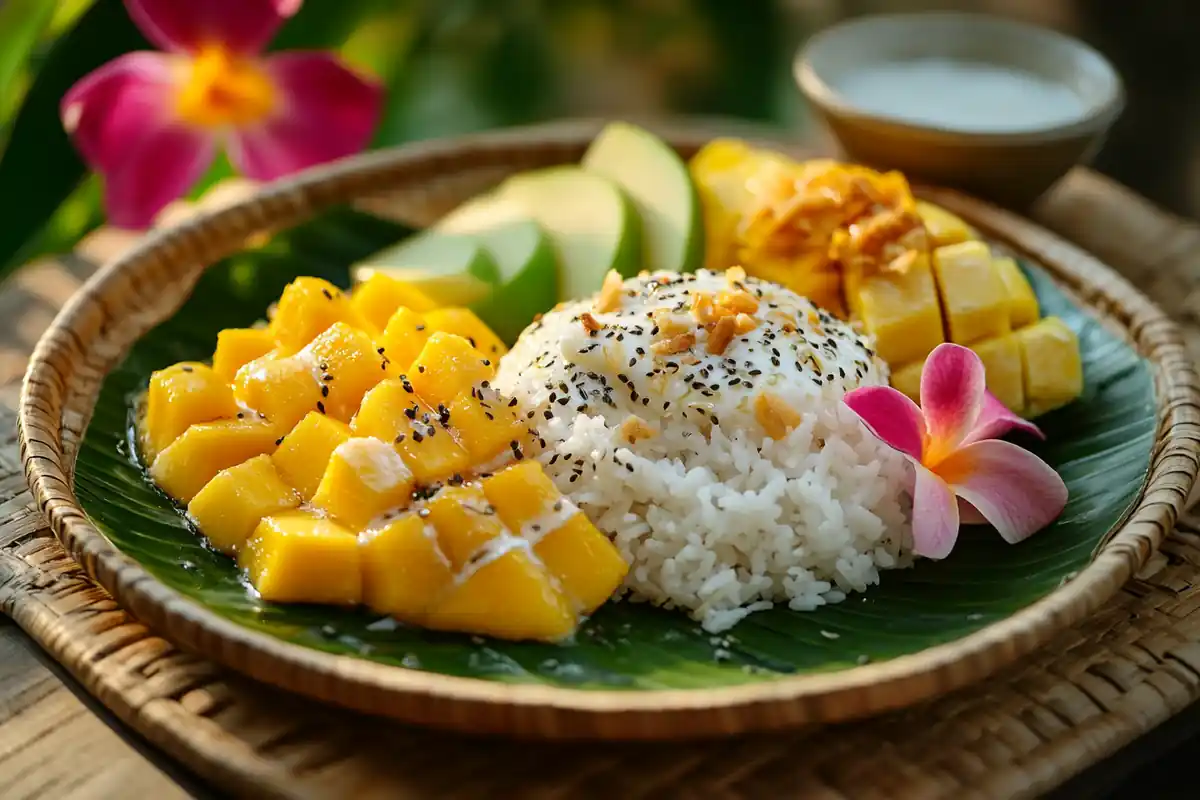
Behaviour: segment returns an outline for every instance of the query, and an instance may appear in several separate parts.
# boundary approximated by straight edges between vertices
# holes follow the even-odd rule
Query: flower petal
[[[229,140],[229,157],[241,173],[254,180],[271,180],[298,170],[357,152],[367,146],[379,116],[382,98],[380,85],[353,72],[331,55],[323,53],[286,53],[266,59],[262,65],[280,93],[280,108],[270,119],[258,126],[236,131]]]
[[[1016,543],[1051,523],[1064,509],[1069,493],[1061,477],[1041,459],[1017,445],[1001,440],[984,440],[972,444],[956,452],[939,464],[936,471],[950,486],[956,495],[974,506],[997,530],[1007,542]]]
[[[960,522],[957,502],[951,489],[943,479],[923,466],[915,465],[915,485],[913,495],[912,526],[913,550],[916,555],[934,559],[942,559],[950,553],[956,541]]]
[[[68,91],[61,104],[62,122],[88,166],[104,176],[108,220],[118,227],[142,228],[148,226],[161,208],[187,190],[211,163],[215,150],[208,135],[182,126],[174,116],[171,104],[179,63],[176,57],[151,51],[126,54],[90,73]]]
[[[295,0],[125,0],[128,12],[139,29],[156,45],[168,51],[195,52],[204,45],[219,44],[232,51],[243,54],[253,54],[262,50],[270,41],[283,21],[298,10],[301,3]]]
[[[910,399],[898,390],[885,386],[869,386],[852,390],[844,396],[843,402],[860,417],[874,435],[893,448],[920,461],[922,454],[922,444],[924,436],[924,421],[919,407]]]
[[[1044,441],[1045,436],[1037,426],[1014,413],[989,392],[985,392],[982,408],[974,427],[964,440],[965,445],[979,440],[999,438],[1013,430],[1019,430]]]
[[[920,392],[922,410],[929,439],[929,448],[938,459],[952,452],[974,427],[982,406],[985,390],[985,371],[979,356],[967,348],[957,344],[943,343],[935,348],[928,356],[922,370]]]

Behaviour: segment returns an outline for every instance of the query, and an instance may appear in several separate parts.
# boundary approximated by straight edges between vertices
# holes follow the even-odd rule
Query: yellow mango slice
[[[364,528],[374,519],[388,510],[407,507],[410,502],[413,485],[413,475],[395,450],[387,443],[373,437],[353,437],[341,443],[333,452],[320,483],[312,499],[313,505],[326,511],[343,524],[356,531]]]
[[[272,452],[278,435],[277,428],[259,419],[235,419],[201,423],[190,427],[170,445],[156,456],[150,467],[150,475],[165,492],[180,502],[190,502],[203,487],[219,472],[261,454]]]
[[[628,566],[610,540],[590,523],[587,517],[561,495],[539,465],[533,462],[525,462],[507,468],[485,479],[482,484],[485,495],[505,524],[533,544],[535,554],[558,581],[562,589],[578,606],[583,614],[590,613],[604,603],[621,584],[628,571]]]
[[[905,365],[892,370],[890,376],[890,385],[907,396],[919,405],[920,399],[920,378],[924,363],[924,358],[921,361]]]
[[[305,501],[311,500],[319,485],[334,450],[352,436],[350,426],[314,411],[306,415],[291,431],[284,435],[276,450],[271,455],[276,470],[287,483],[296,489]]]
[[[1003,335],[1009,332],[1009,295],[993,263],[988,245],[980,241],[969,241],[937,248],[933,254],[935,272],[950,341],[961,344],[970,344],[990,337]]]
[[[392,379],[380,383],[365,396],[361,407],[350,426],[357,436],[371,436],[392,444],[408,466],[419,485],[430,485],[443,481],[457,474],[463,475],[471,468],[471,459],[453,435],[442,423],[439,414],[421,403],[404,379]]]
[[[1082,394],[1084,386],[1082,364],[1078,340],[1075,332],[1057,317],[1047,317],[1034,324],[1018,330],[1015,334],[1021,345],[1025,386],[1025,416],[1031,418],[1070,403]]]
[[[480,555],[482,548],[489,542],[505,534],[506,530],[503,522],[478,485],[467,484],[459,487],[446,487],[425,507],[426,518],[437,530],[439,547],[455,571],[460,570]]]
[[[266,415],[269,420],[284,430],[291,428],[308,413],[318,408],[317,404],[322,401],[322,385],[315,374],[313,362],[303,352],[292,356],[279,358],[269,355],[249,362],[238,370],[234,385],[234,394],[243,404]]]
[[[188,513],[208,539],[213,547],[228,555],[238,552],[264,516],[296,508],[300,503],[300,497],[277,473],[270,456],[263,454],[218,472],[195,496],[187,506]]]
[[[317,409],[336,419],[348,422],[358,409],[365,393],[388,376],[386,359],[378,353],[372,337],[339,321],[315,338],[308,349],[320,375],[320,398]]]
[[[360,551],[356,535],[332,520],[307,511],[296,510],[264,517],[241,552],[239,563],[247,572],[250,581],[262,599],[269,602],[356,605],[362,600],[362,581]]]
[[[407,375],[417,395],[431,407],[452,402],[458,395],[469,392],[471,388],[494,377],[496,362],[482,357],[464,337],[437,331],[431,335]]]
[[[397,280],[382,272],[374,272],[364,281],[355,287],[351,296],[351,303],[361,316],[381,331],[397,310],[402,306],[419,313],[435,309],[437,304],[417,288]]]
[[[149,459],[164,449],[193,424],[235,417],[239,410],[231,388],[212,369],[200,363],[183,362],[153,373],[150,379],[143,422],[142,443]]]
[[[524,549],[516,548],[480,565],[430,609],[423,624],[432,629],[470,632],[512,640],[558,641],[568,636],[575,630],[576,618],[564,597],[555,589],[545,571]]]
[[[987,388],[998,400],[1015,413],[1020,414],[1025,406],[1023,367],[1020,343],[1015,335],[1010,334],[978,342],[970,346],[973,351],[978,354],[985,368]]]
[[[384,348],[384,353],[391,362],[397,373],[403,374],[409,371],[413,362],[419,354],[429,336],[429,331],[422,316],[406,307],[401,307],[389,319],[378,343]]]
[[[217,336],[217,342],[212,361],[213,369],[224,381],[232,383],[238,370],[246,364],[271,352],[275,346],[274,338],[269,330],[256,328],[232,328],[221,330]]]
[[[363,602],[374,611],[392,616],[404,622],[420,623],[425,612],[454,581],[448,561],[438,548],[435,529],[416,514],[408,513],[390,521],[382,528],[363,532],[359,537],[363,576]]]
[[[925,226],[935,248],[979,238],[977,233],[962,219],[948,210],[936,205],[925,201],[917,200],[915,204],[916,210]]]
[[[373,334],[374,328],[353,305],[342,291],[327,281],[314,277],[298,277],[284,289],[272,318],[270,328],[284,355],[299,351],[335,323],[342,322],[356,328],[366,329]]]
[[[425,322],[430,334],[441,331],[458,335],[466,339],[485,358],[496,362],[508,349],[495,333],[468,308],[448,307],[430,311],[425,314]]]
[[[843,319],[846,315],[846,308],[843,299],[843,281],[841,271],[823,263],[816,265],[809,262],[828,262],[823,252],[813,252],[796,259],[773,258],[764,254],[757,257],[752,265],[744,267],[748,275],[777,283],[807,298],[820,307]]]
[[[931,265],[926,256],[920,254],[905,273],[881,273],[863,276],[854,271],[846,272],[846,298],[852,312],[861,322],[866,331],[874,337],[878,355],[887,362],[899,364],[922,361],[929,352],[943,341],[942,315]]]
[[[514,399],[507,398],[492,389],[480,388],[460,396],[449,405],[449,423],[459,443],[466,451],[472,463],[477,466],[489,463],[506,452],[522,453],[522,446],[527,435],[526,418]]]
[[[1040,310],[1037,298],[1029,282],[1014,259],[1009,257],[995,258],[993,263],[1007,292],[1010,324],[1014,330],[1032,324],[1039,319]]]

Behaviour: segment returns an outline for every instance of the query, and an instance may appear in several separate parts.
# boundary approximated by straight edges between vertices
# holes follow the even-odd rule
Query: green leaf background
[[[1034,449],[1061,473],[1071,498],[1060,520],[1024,543],[1011,547],[988,529],[967,529],[950,559],[883,574],[882,585],[810,614],[779,609],[752,615],[725,636],[710,636],[683,615],[628,602],[609,603],[582,627],[574,643],[561,645],[503,642],[401,627],[394,630],[369,613],[316,607],[265,605],[249,596],[233,561],[206,548],[170,501],[149,483],[131,448],[131,399],[145,388],[150,372],[179,360],[208,358],[220,327],[243,325],[259,317],[287,282],[298,274],[316,274],[346,286],[349,264],[404,236],[407,230],[342,208],[279,236],[257,251],[241,254],[208,271],[180,312],[144,337],[106,380],[77,462],[76,488],[86,512],[114,544],[179,593],[248,628],[311,648],[453,675],[584,688],[699,688],[773,679],[779,675],[837,670],[866,660],[881,661],[954,640],[1009,616],[1047,594],[1088,563],[1104,536],[1122,519],[1143,485],[1155,431],[1155,401],[1148,365],[1124,342],[1070,302],[1042,270],[1026,265],[1045,314],[1061,316],[1079,334],[1085,367],[1086,394],[1070,407],[1038,419],[1049,439]]]

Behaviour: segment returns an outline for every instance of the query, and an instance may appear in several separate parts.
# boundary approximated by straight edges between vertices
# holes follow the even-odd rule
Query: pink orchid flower
[[[123,55],[82,78],[65,96],[60,107],[63,124],[88,165],[104,177],[106,203],[111,223],[120,227],[147,227],[162,208],[185,192],[204,174],[223,145],[236,170],[253,180],[268,180],[361,150],[367,145],[379,115],[382,97],[381,86],[352,72],[329,53],[290,52],[265,56],[260,54],[283,21],[297,11],[302,0],[124,0],[131,18],[149,39],[167,52],[136,52]]]
[[[879,439],[904,455],[915,467],[912,520],[914,554],[938,560],[948,555],[956,542],[960,523],[991,523],[1008,543],[1018,543],[1057,518],[1065,506],[1068,493],[1063,480],[1051,467],[1029,451],[999,438],[1015,428],[1044,439],[1038,427],[1014,414],[986,390],[984,366],[977,354],[962,346],[948,343],[937,346],[927,358],[921,374],[920,407],[895,388],[883,386],[862,387],[846,394],[844,401]]]

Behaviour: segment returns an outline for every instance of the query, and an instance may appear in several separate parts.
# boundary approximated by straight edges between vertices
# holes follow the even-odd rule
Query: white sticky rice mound
[[[725,631],[749,614],[781,602],[801,612],[836,602],[879,581],[881,570],[911,564],[906,465],[900,456],[876,440],[839,400],[853,386],[886,383],[886,368],[848,327],[823,315],[817,329],[838,334],[837,353],[827,352],[821,371],[865,363],[846,377],[814,381],[806,364],[772,370],[771,348],[800,354],[813,328],[802,321],[796,333],[768,320],[746,341],[735,342],[723,355],[732,366],[717,391],[702,397],[678,377],[636,383],[641,393],[631,402],[626,382],[613,378],[631,359],[646,373],[635,350],[651,341],[643,321],[647,310],[674,304],[696,288],[720,290],[725,277],[702,272],[671,290],[643,291],[648,277],[625,282],[639,294],[626,298],[622,314],[595,314],[596,319],[626,333],[621,342],[601,336],[602,347],[581,354],[596,337],[589,338],[577,319],[593,305],[587,300],[556,309],[528,330],[502,363],[494,385],[531,408],[545,447],[537,456],[559,488],[612,538],[631,568],[626,584],[630,598],[689,611],[709,632]],[[768,387],[800,413],[800,422],[781,442],[768,439],[751,412],[754,394]],[[747,280],[774,309],[795,310],[803,320],[813,308],[808,301],[781,287]],[[622,388],[611,394],[613,403],[581,403],[578,386],[587,394],[596,383],[582,374],[591,372]],[[632,412],[655,428],[658,434],[630,445],[620,429]],[[729,379],[764,366],[752,380],[728,386]],[[576,391],[570,403],[559,403],[563,381]],[[693,371],[713,362],[700,343],[693,352],[703,357]]]

